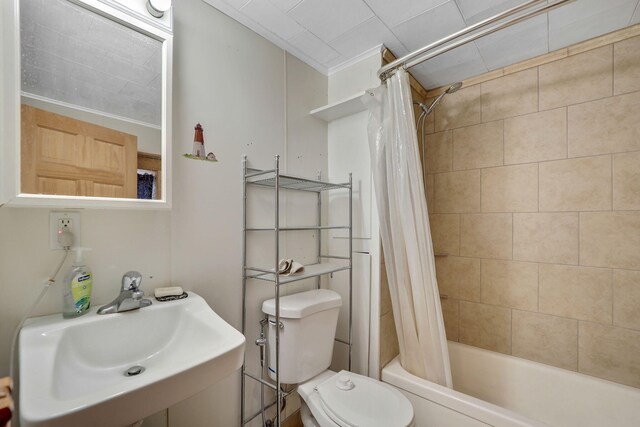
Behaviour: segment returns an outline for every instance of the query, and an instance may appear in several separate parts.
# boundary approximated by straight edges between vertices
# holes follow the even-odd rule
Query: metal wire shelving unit
[[[247,335],[247,283],[252,279],[274,283],[275,305],[275,323],[280,326],[280,285],[286,284],[311,278],[317,278],[317,287],[320,288],[320,277],[342,271],[348,271],[349,306],[348,311],[348,342],[337,340],[348,346],[348,369],[351,370],[352,352],[352,285],[353,281],[352,268],[353,264],[352,251],[352,199],[353,189],[351,172],[347,183],[332,183],[280,174],[280,156],[275,155],[274,169],[260,170],[247,167],[247,157],[243,156],[243,245],[242,272],[243,276],[242,291],[242,334]],[[244,426],[260,415],[268,407],[276,406],[275,427],[281,427],[283,399],[296,390],[284,391],[280,379],[280,327],[275,327],[275,374],[276,378],[275,383],[264,376],[263,366],[258,376],[247,371],[246,356],[242,368],[240,425]],[[278,274],[280,255],[280,233],[288,231],[317,231],[317,263],[305,265],[303,272],[288,276]],[[282,190],[292,190],[317,193],[317,225],[287,227],[280,224],[280,194]],[[253,228],[247,226],[247,186],[267,187],[274,189],[274,227]],[[247,265],[247,235],[252,232],[274,232],[275,248],[274,267],[270,269]],[[331,190],[348,190],[348,225],[340,226],[322,226],[322,193]],[[259,383],[263,394],[265,386],[276,393],[275,402],[266,406],[254,414],[245,418],[246,402],[245,392],[247,378]],[[321,234],[322,230],[348,230],[348,255],[344,256],[322,253]]]

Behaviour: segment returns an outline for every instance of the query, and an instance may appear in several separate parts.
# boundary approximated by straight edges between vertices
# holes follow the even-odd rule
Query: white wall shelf
[[[316,117],[328,122],[344,117],[367,110],[365,102],[367,96],[371,96],[366,92],[361,92],[349,97],[309,111],[312,116]]]

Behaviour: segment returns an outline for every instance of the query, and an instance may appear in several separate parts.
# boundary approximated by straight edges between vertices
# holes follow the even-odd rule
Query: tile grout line
[[[581,226],[582,228],[581,219],[581,212],[577,212],[578,216],[578,262],[577,266],[582,266],[581,261],[580,251],[581,247]]]
[[[565,123],[566,153],[566,158],[569,159],[569,140],[570,142],[569,133],[569,106],[565,106]]]
[[[615,189],[614,184],[614,165],[615,167],[614,158],[614,154],[611,154],[611,182],[611,204],[610,204],[612,213],[614,210],[614,193]]]
[[[537,276],[538,292],[537,305],[536,312],[539,313],[540,313],[540,263],[537,263]]]
[[[512,355],[513,353],[513,337],[514,333],[513,322],[513,308],[511,308],[509,309],[510,319],[510,345],[509,354]]]
[[[640,153],[640,147],[639,149],[620,151],[599,153],[577,156],[563,158],[549,159],[528,162],[512,163],[501,165],[490,165],[479,167],[460,169],[450,171],[436,172],[431,173],[432,175],[475,171],[477,170],[494,169],[518,166],[549,163],[581,159],[585,159],[621,154]],[[639,210],[637,209],[625,209],[628,210]],[[568,151],[568,145],[567,147],[567,153]]]
[[[611,65],[612,69],[612,73],[611,90],[612,96],[616,96],[615,89],[615,43],[611,43],[612,55],[612,63]]]
[[[577,323],[577,328],[576,347],[576,355],[577,359],[576,364],[577,372],[580,372],[580,354],[579,350],[580,336],[580,320],[578,320]]]
[[[537,195],[537,212],[538,212],[542,211],[540,209],[540,164],[538,161],[537,166],[537,184],[538,188]]]
[[[611,325],[615,327],[615,300],[614,293],[615,289],[614,285],[615,277],[615,273],[614,269],[611,269],[611,280],[610,284],[611,290]]]

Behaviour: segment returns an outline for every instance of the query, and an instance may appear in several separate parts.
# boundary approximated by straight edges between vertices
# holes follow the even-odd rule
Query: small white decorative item
[[[211,152],[207,154],[207,159],[211,161],[217,161],[216,156],[215,157],[214,153]]]

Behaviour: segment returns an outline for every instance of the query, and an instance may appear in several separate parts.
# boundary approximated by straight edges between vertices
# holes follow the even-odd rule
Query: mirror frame
[[[21,72],[20,41],[20,0],[2,1],[0,5],[0,57],[14,59],[2,61],[0,68],[0,130],[2,137],[0,154],[0,206],[60,208],[105,208],[128,209],[171,209],[172,157],[171,149],[172,129],[172,77],[173,35],[170,28],[160,21],[156,23],[133,10],[127,9],[113,0],[68,0],[112,20],[162,42],[162,102],[161,121],[162,137],[161,166],[163,173],[161,183],[162,200],[144,200],[117,198],[30,194],[21,192],[20,185],[20,137]]]

